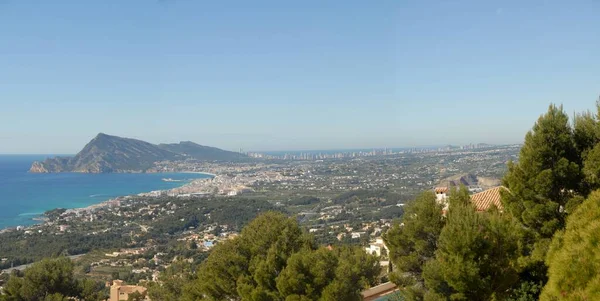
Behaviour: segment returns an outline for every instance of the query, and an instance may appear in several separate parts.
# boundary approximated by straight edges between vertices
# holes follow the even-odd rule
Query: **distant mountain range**
[[[191,159],[203,161],[236,161],[247,159],[247,156],[236,152],[232,152],[212,147],[204,146],[188,141],[171,144],[161,144],[157,145],[139,140],[108,135],[100,133],[93,139],[77,154],[73,157],[59,157],[46,159],[42,162],[33,162],[29,172],[39,173],[75,172],[90,173],[144,172],[153,167],[155,162]]]

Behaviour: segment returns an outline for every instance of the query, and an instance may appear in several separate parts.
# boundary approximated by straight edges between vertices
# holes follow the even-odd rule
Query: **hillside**
[[[476,176],[476,175],[468,173],[451,176],[440,181],[440,183],[436,186],[451,187],[457,187],[461,185],[470,186],[478,186],[484,189],[495,187],[501,185],[501,180],[493,178]]]
[[[183,141],[179,143],[167,144],[159,144],[158,147],[164,150],[183,155],[194,159],[206,161],[233,161],[243,159],[248,157],[240,153],[228,151],[223,150],[218,148],[200,145],[190,141]]]
[[[77,154],[73,157],[63,157],[49,158],[42,162],[33,162],[29,172],[40,173],[69,172],[96,173],[129,172],[144,172],[153,166],[155,162],[162,161],[184,160],[189,158],[207,161],[224,161],[241,159],[247,156],[211,147],[203,146],[190,142],[183,142],[176,144],[164,144],[156,145],[140,140],[107,135],[100,133],[93,139]]]

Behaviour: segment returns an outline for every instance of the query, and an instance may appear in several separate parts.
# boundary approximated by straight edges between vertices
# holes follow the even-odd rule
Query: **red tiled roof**
[[[507,188],[502,186],[492,188],[479,193],[477,193],[471,196],[471,200],[475,206],[478,211],[486,211],[494,205],[500,210],[503,210],[503,204],[502,206],[500,191]]]
[[[434,189],[435,193],[443,193],[448,192],[448,187],[437,187]]]

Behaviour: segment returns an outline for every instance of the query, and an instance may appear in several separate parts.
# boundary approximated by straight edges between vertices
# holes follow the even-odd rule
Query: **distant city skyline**
[[[261,1],[225,3],[192,1],[131,1],[110,3],[0,1],[0,154],[75,154],[99,132],[157,143],[188,141],[229,150],[264,151],[393,148],[472,143],[518,144],[550,103],[562,104],[569,114],[595,108],[594,103],[600,93],[600,61],[596,50],[600,48],[600,1],[569,3],[562,1],[527,2],[519,1],[436,1],[432,2],[380,1],[376,3],[346,1],[342,3]]]
[[[288,154],[288,155],[297,154],[316,154],[320,153],[327,154],[361,152],[370,152],[375,151],[378,155],[382,151],[390,151],[390,154],[405,151],[418,151],[422,150],[441,151],[445,149],[475,149],[483,147],[487,147],[519,145],[523,143],[504,143],[500,144],[488,143],[469,143],[467,144],[426,145],[407,146],[385,147],[372,147],[350,148],[311,149],[284,149],[248,150],[241,148],[236,150],[232,149],[227,149],[227,150],[246,154],[251,156],[258,157],[257,154],[277,156]],[[83,145],[80,150],[70,153],[0,153],[0,155],[30,155],[34,156],[38,155],[45,156],[72,156],[77,154],[85,146]],[[159,144],[160,142],[152,144]]]

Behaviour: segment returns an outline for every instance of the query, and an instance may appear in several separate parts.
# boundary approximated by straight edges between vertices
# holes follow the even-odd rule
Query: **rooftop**
[[[499,187],[492,188],[475,194],[470,197],[478,212],[479,211],[486,211],[492,207],[492,206],[496,206],[499,210],[503,211],[503,206],[501,200],[501,196],[500,192],[503,190],[508,189],[502,186],[497,186]]]

